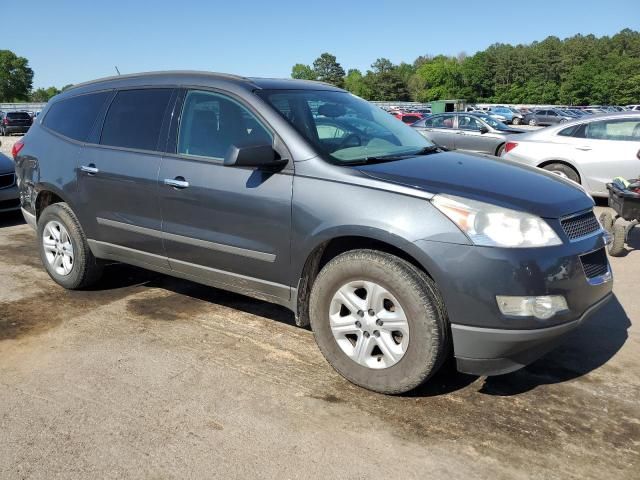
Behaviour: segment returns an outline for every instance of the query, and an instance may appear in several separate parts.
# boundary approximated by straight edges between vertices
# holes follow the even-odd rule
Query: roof
[[[275,79],[271,78],[245,77],[230,74],[200,71],[156,71],[114,76],[99,79],[78,84],[64,91],[63,95],[69,92],[79,93],[81,91],[89,91],[104,88],[121,88],[125,86],[162,85],[191,85],[212,86],[226,84],[250,90],[263,89],[306,89],[343,91],[338,88],[326,83],[314,81],[293,79]]]

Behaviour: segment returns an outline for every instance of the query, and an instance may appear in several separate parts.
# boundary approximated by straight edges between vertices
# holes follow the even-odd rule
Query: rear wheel
[[[360,386],[376,392],[397,394],[411,390],[425,381],[436,372],[446,358],[448,350],[448,329],[443,301],[434,282],[423,272],[404,260],[389,254],[372,250],[356,250],[339,255],[322,269],[313,285],[310,301],[310,319],[316,342],[328,362],[345,378]]]
[[[505,144],[503,144],[499,146],[496,152],[496,156],[499,157],[501,157],[503,153],[505,148]]]
[[[102,265],[92,254],[83,231],[75,214],[66,203],[57,203],[47,207],[42,213],[38,221],[38,237],[41,259],[45,268],[52,279],[65,288],[70,289],[80,289],[89,287],[99,279],[102,273]]]
[[[561,163],[552,163],[542,167],[546,170],[562,177],[573,181],[576,183],[580,184],[580,178],[576,170],[569,166],[565,164]]]

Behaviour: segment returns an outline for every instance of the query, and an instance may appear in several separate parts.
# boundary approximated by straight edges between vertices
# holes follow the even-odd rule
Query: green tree
[[[356,95],[362,98],[367,99],[371,99],[371,91],[369,85],[365,82],[363,74],[357,69],[350,69],[345,77],[344,82],[344,88]]]
[[[32,87],[33,75],[33,70],[28,66],[28,62],[26,58],[16,56],[12,51],[6,50],[0,50],[0,101],[10,102],[13,101],[23,101],[28,99],[30,91]]]
[[[47,102],[53,97],[61,92],[58,88],[52,86],[46,89],[40,88],[30,93],[29,100],[32,102]]]
[[[340,88],[344,86],[344,80],[345,72],[341,65],[337,61],[336,57],[329,53],[322,53],[313,63],[313,70],[315,73],[318,80],[334,85]]]
[[[317,78],[316,74],[310,66],[303,64],[298,63],[293,66],[292,69],[291,77],[295,79],[312,80],[316,80]]]
[[[411,99],[407,85],[404,81],[400,70],[389,59],[383,58],[379,58],[371,65],[372,69],[368,71],[364,78],[365,83],[371,92],[370,99],[381,101],[405,101]]]

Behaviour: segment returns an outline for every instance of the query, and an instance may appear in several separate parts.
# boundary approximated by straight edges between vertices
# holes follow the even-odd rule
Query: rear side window
[[[110,107],[104,122],[100,143],[104,145],[135,149],[154,151],[158,149],[158,143],[164,115],[170,100],[172,89],[143,89],[139,90],[128,90],[118,92]]]
[[[585,137],[590,139],[622,141],[629,141],[640,142],[640,120],[632,119],[616,119],[614,120],[605,120],[588,123],[585,128]]]
[[[86,140],[91,130],[99,112],[110,94],[110,92],[99,92],[97,93],[82,95],[59,101],[53,104],[44,118],[43,125],[48,128],[60,134],[75,140],[80,141]]]

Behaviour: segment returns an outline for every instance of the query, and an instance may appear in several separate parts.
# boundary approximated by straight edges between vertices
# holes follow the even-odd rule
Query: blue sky
[[[395,62],[411,61],[421,54],[456,54],[463,51],[471,54],[494,43],[529,43],[553,34],[561,38],[577,34],[611,35],[626,27],[640,31],[640,0],[571,0],[451,1],[331,0],[311,1],[269,0],[214,1],[166,0],[4,0],[1,49],[9,49],[28,59],[35,72],[34,85],[38,87],[60,86],[115,74],[114,64],[124,73],[169,69],[189,69],[219,71],[244,75],[286,77],[294,63],[311,63],[321,52],[334,53],[343,67],[366,70],[377,57],[386,57]]]

